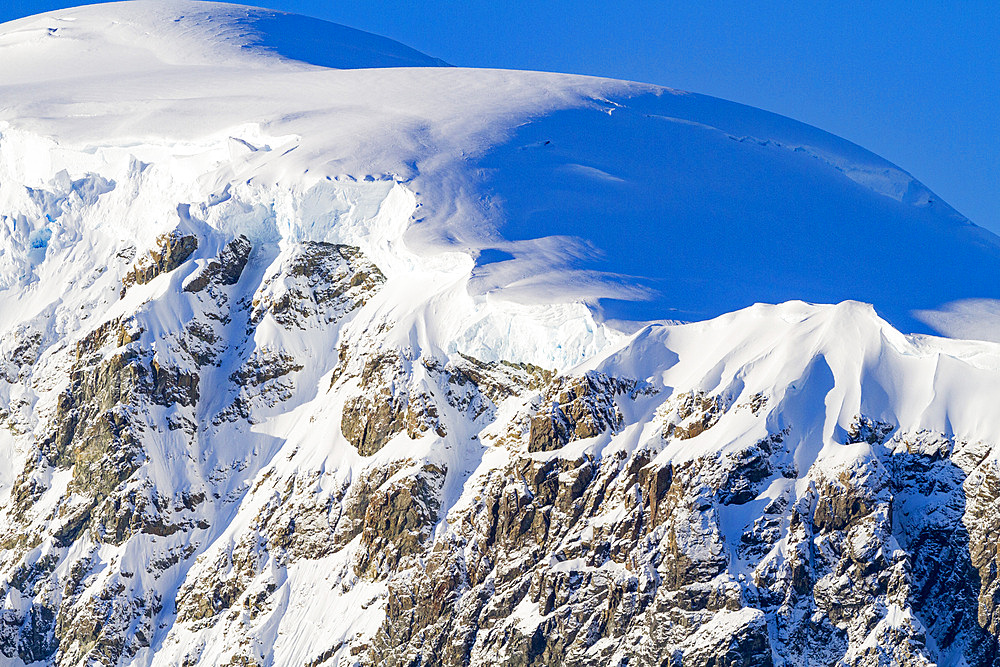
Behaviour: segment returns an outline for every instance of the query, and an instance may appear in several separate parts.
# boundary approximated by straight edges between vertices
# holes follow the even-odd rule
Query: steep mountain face
[[[820,131],[722,101],[629,83],[556,75],[455,69],[384,39],[283,15],[212,3],[142,1],[59,12],[7,24],[0,35],[0,423],[0,662],[15,665],[640,665],[703,667],[942,665],[986,667],[1000,663],[1000,448],[1000,345],[898,331],[953,331],[945,304],[995,299],[1000,240],[968,223],[897,167]],[[793,187],[792,200],[815,199],[815,207],[775,204],[774,193]],[[944,278],[943,251],[962,257],[963,272]],[[751,304],[778,295],[842,302]],[[624,323],[643,314],[699,321]],[[315,40],[293,40],[306,21]],[[846,253],[823,259],[823,242]]]

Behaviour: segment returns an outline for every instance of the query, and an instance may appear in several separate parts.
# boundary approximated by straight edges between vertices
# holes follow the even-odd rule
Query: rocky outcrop
[[[222,286],[235,285],[239,280],[245,268],[252,250],[252,245],[246,237],[242,235],[226,244],[218,258],[210,260],[206,266],[184,284],[183,289],[187,292],[199,292],[208,288],[213,285]]]
[[[307,241],[296,245],[281,258],[277,272],[267,277],[253,298],[251,320],[255,325],[269,315],[279,325],[286,328],[302,328],[312,325],[329,325],[341,319],[365,303],[385,281],[385,277],[377,267],[366,259],[356,247],[339,244]]]
[[[752,386],[749,367],[665,378],[668,368],[649,369],[646,358],[566,373],[427,347],[382,307],[385,276],[357,248],[318,241],[257,248],[238,235],[211,258],[198,258],[168,311],[151,302],[93,323],[66,345],[53,340],[42,320],[28,322],[0,339],[0,390],[6,434],[18,443],[16,469],[0,514],[0,652],[5,659],[56,665],[201,664],[271,664],[281,643],[295,633],[294,664],[407,665],[766,667],[815,664],[857,667],[955,665],[991,667],[1000,655],[1000,557],[995,547],[1000,483],[992,442],[906,427],[892,410],[835,413],[827,375],[805,369],[784,385]],[[189,262],[198,243],[172,237],[133,270],[135,284]]]
[[[463,420],[482,421],[492,415],[495,405],[489,398],[490,380],[482,375],[478,377],[483,387],[459,366],[433,358],[425,359],[417,363],[419,374],[413,372],[414,361],[404,352],[388,351],[364,356],[361,372],[336,375],[333,380],[357,385],[357,393],[344,403],[341,420],[341,433],[363,456],[370,456],[379,451],[396,435],[405,432],[408,438],[415,439],[431,434],[443,439],[449,432],[442,412],[449,409],[457,411]],[[508,387],[509,396],[519,393],[525,388],[512,382]]]
[[[532,416],[528,441],[528,448],[531,452],[556,450],[575,440],[594,437],[607,431],[616,431],[622,424],[623,419],[613,400],[617,395],[631,393],[636,387],[636,383],[610,378],[603,374],[593,372],[577,378],[559,378],[549,386],[542,400],[543,406]]]
[[[191,315],[178,330],[165,329],[153,305],[97,325],[72,345],[57,348],[51,361],[40,361],[48,343],[42,332],[29,326],[0,343],[5,381],[30,402],[40,363],[53,363],[65,379],[43,417],[44,430],[13,484],[4,516],[31,528],[14,530],[8,523],[1,534],[0,572],[14,572],[12,579],[0,579],[0,596],[22,600],[4,613],[0,630],[0,654],[23,661],[64,664],[125,664],[150,645],[165,605],[183,622],[213,624],[234,606],[255,618],[270,608],[274,582],[261,576],[260,554],[274,553],[282,562],[321,557],[335,549],[335,532],[344,491],[320,501],[312,496],[313,476],[302,476],[285,491],[286,502],[262,512],[252,529],[266,535],[263,546],[255,539],[244,539],[209,563],[213,579],[196,580],[164,602],[159,583],[166,573],[191,566],[203,535],[213,527],[210,504],[228,501],[215,490],[246,462],[220,464],[205,487],[164,495],[154,479],[166,456],[198,446],[199,415],[207,396],[203,376],[224,377],[238,390],[222,424],[255,424],[259,414],[290,399],[303,364],[289,354],[232,337],[231,330],[241,322],[248,332],[268,319],[296,331],[308,326],[330,326],[359,308],[384,279],[354,248],[317,243],[293,249],[275,277],[258,287],[259,299],[249,299],[241,285],[253,248],[246,238],[237,236],[187,280],[183,290]],[[200,244],[196,237],[173,234],[160,237],[157,248],[135,264],[124,285],[143,284],[186,263]],[[119,554],[108,561],[101,553],[125,554],[138,548],[150,557],[139,573]],[[12,428],[29,429],[32,424],[12,402],[4,417]],[[217,405],[217,386],[207,387],[208,401]]]
[[[348,400],[344,405],[341,422],[341,430],[345,438],[365,457],[377,452],[395,435],[405,431],[411,439],[430,429],[438,417],[436,406],[426,404],[419,394],[411,398],[410,392],[407,388],[403,358],[396,351],[374,355],[367,360],[359,378],[360,395]]]
[[[131,285],[148,283],[160,275],[173,271],[187,261],[198,247],[198,240],[196,236],[172,232],[158,237],[156,241],[157,246],[140,259],[124,277],[121,292],[123,298]]]
[[[706,431],[716,424],[721,417],[728,409],[728,402],[722,396],[711,396],[702,391],[694,391],[681,394],[675,397],[660,410],[669,416],[663,432],[665,437],[675,437],[682,440],[692,438]]]
[[[366,507],[360,536],[362,548],[356,567],[360,575],[376,578],[397,570],[403,562],[421,556],[429,550],[431,531],[439,518],[440,502],[439,496],[447,471],[426,463],[414,473],[386,483],[365,499]]]

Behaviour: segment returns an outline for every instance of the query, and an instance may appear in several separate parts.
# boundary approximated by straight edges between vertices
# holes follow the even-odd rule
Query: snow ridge
[[[557,664],[586,665],[993,665],[998,657],[998,556],[1000,346],[934,336],[958,323],[980,331],[994,309],[1000,240],[975,227],[896,166],[815,128],[720,100],[641,84],[565,75],[451,68],[388,40],[283,14],[214,3],[139,0],[56,12],[4,25],[0,36],[0,399],[0,655],[12,665]],[[963,262],[960,274],[940,259],[949,253]]]

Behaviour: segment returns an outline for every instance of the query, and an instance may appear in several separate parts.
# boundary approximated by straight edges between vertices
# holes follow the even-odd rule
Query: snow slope
[[[643,84],[558,74],[452,68],[388,40],[299,17],[205,2],[140,0],[54,12],[0,26],[0,646],[13,664],[546,664],[717,664],[721,656],[740,667],[809,664],[989,665],[1000,652],[994,614],[1000,564],[993,540],[1000,490],[998,345],[925,334],[992,336],[999,295],[1000,239],[971,224],[902,170],[848,142],[788,119],[713,98]]]
[[[4,83],[25,82],[162,70],[174,67],[268,67],[281,66],[302,69],[302,63],[328,68],[345,69],[383,67],[448,66],[443,62],[388,39],[312,18],[251,7],[209,2],[152,2],[118,2],[27,17],[6,24],[2,43]]]
[[[759,302],[863,300],[904,330],[958,335],[974,330],[965,318],[948,317],[956,302],[988,304],[999,296],[1000,243],[994,235],[972,225],[905,172],[853,144],[786,118],[716,99],[644,85],[556,74],[432,68],[414,71],[384,67],[441,64],[389,41],[291,15],[208,3],[137,1],[61,11],[10,23],[0,39],[0,75],[6,94],[0,117],[9,143],[22,131],[59,144],[36,165],[22,165],[26,182],[41,183],[62,169],[106,173],[113,154],[184,156],[184,173],[200,172],[197,189],[170,193],[179,202],[196,203],[229,187],[236,199],[264,196],[259,189],[279,183],[303,194],[325,178],[392,178],[417,195],[422,210],[404,230],[409,248],[423,257],[457,250],[479,259],[469,284],[470,294],[521,303],[585,302],[611,320],[703,319]],[[232,140],[247,141],[249,154],[220,163]],[[332,71],[303,66],[307,63],[373,69]]]

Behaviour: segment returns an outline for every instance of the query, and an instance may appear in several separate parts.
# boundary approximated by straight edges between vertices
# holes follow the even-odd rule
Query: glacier
[[[1000,497],[1000,345],[994,342],[1000,238],[972,224],[898,166],[819,129],[736,103],[651,85],[563,74],[457,68],[390,40],[304,17],[213,2],[133,0],[52,12],[0,25],[0,656],[12,665],[730,665],[994,665],[999,658],[997,508]]]

